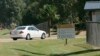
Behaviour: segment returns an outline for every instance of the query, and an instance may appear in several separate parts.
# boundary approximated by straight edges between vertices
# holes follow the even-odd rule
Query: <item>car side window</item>
[[[32,27],[28,27],[28,30],[34,30],[34,28]]]

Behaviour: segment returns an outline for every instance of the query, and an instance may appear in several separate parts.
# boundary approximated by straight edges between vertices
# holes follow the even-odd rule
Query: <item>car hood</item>
[[[40,30],[38,31],[44,32],[46,31]]]

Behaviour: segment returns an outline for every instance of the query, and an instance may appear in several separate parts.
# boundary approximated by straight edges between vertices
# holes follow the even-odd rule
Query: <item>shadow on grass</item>
[[[88,44],[75,44],[74,46],[80,47],[85,49],[89,49],[87,50],[92,49],[92,46]]]
[[[98,51],[100,51],[100,49],[89,49],[91,50],[86,50],[74,52],[65,54],[50,54],[50,56],[62,56],[75,55],[87,53]]]
[[[23,56],[31,56],[29,55],[20,55]]]
[[[14,48],[14,50],[16,50],[26,52],[31,54],[40,55],[44,55],[45,56],[45,54],[38,53],[25,50],[19,49]],[[30,56],[28,55],[21,55],[24,56]]]
[[[8,33],[4,33],[1,35],[6,35],[11,33],[6,32]]]
[[[87,49],[89,50],[85,50],[74,52],[63,54],[52,54],[46,56],[49,56],[66,56],[75,55],[88,53],[93,52],[100,51],[100,49]],[[19,49],[14,48],[14,50],[16,50],[26,52],[32,54],[34,54],[39,56],[43,55],[41,56],[45,56],[47,55],[45,54],[33,52],[25,50]],[[31,56],[29,55],[20,55],[23,56]]]

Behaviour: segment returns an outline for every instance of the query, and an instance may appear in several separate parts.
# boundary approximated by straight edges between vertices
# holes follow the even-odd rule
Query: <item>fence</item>
[[[49,29],[48,22],[46,22],[38,24],[35,26],[41,30],[43,30],[47,32],[48,33],[49,33]]]
[[[100,22],[87,22],[87,43],[97,46],[100,46]]]

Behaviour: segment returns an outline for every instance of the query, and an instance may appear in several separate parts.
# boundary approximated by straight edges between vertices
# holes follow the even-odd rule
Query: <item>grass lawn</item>
[[[34,40],[26,41],[28,40],[22,41],[18,41],[20,40],[13,42],[2,43],[1,41],[0,46],[0,56],[100,56],[100,49],[91,49],[93,48],[89,45],[85,43],[85,38],[78,38],[76,39],[68,39],[68,44],[66,45],[64,45],[65,41],[63,40],[56,40],[58,39],[54,40],[53,39],[51,40]]]
[[[1,30],[0,31],[0,38],[9,38],[10,36],[10,30],[8,29],[3,29]]]

